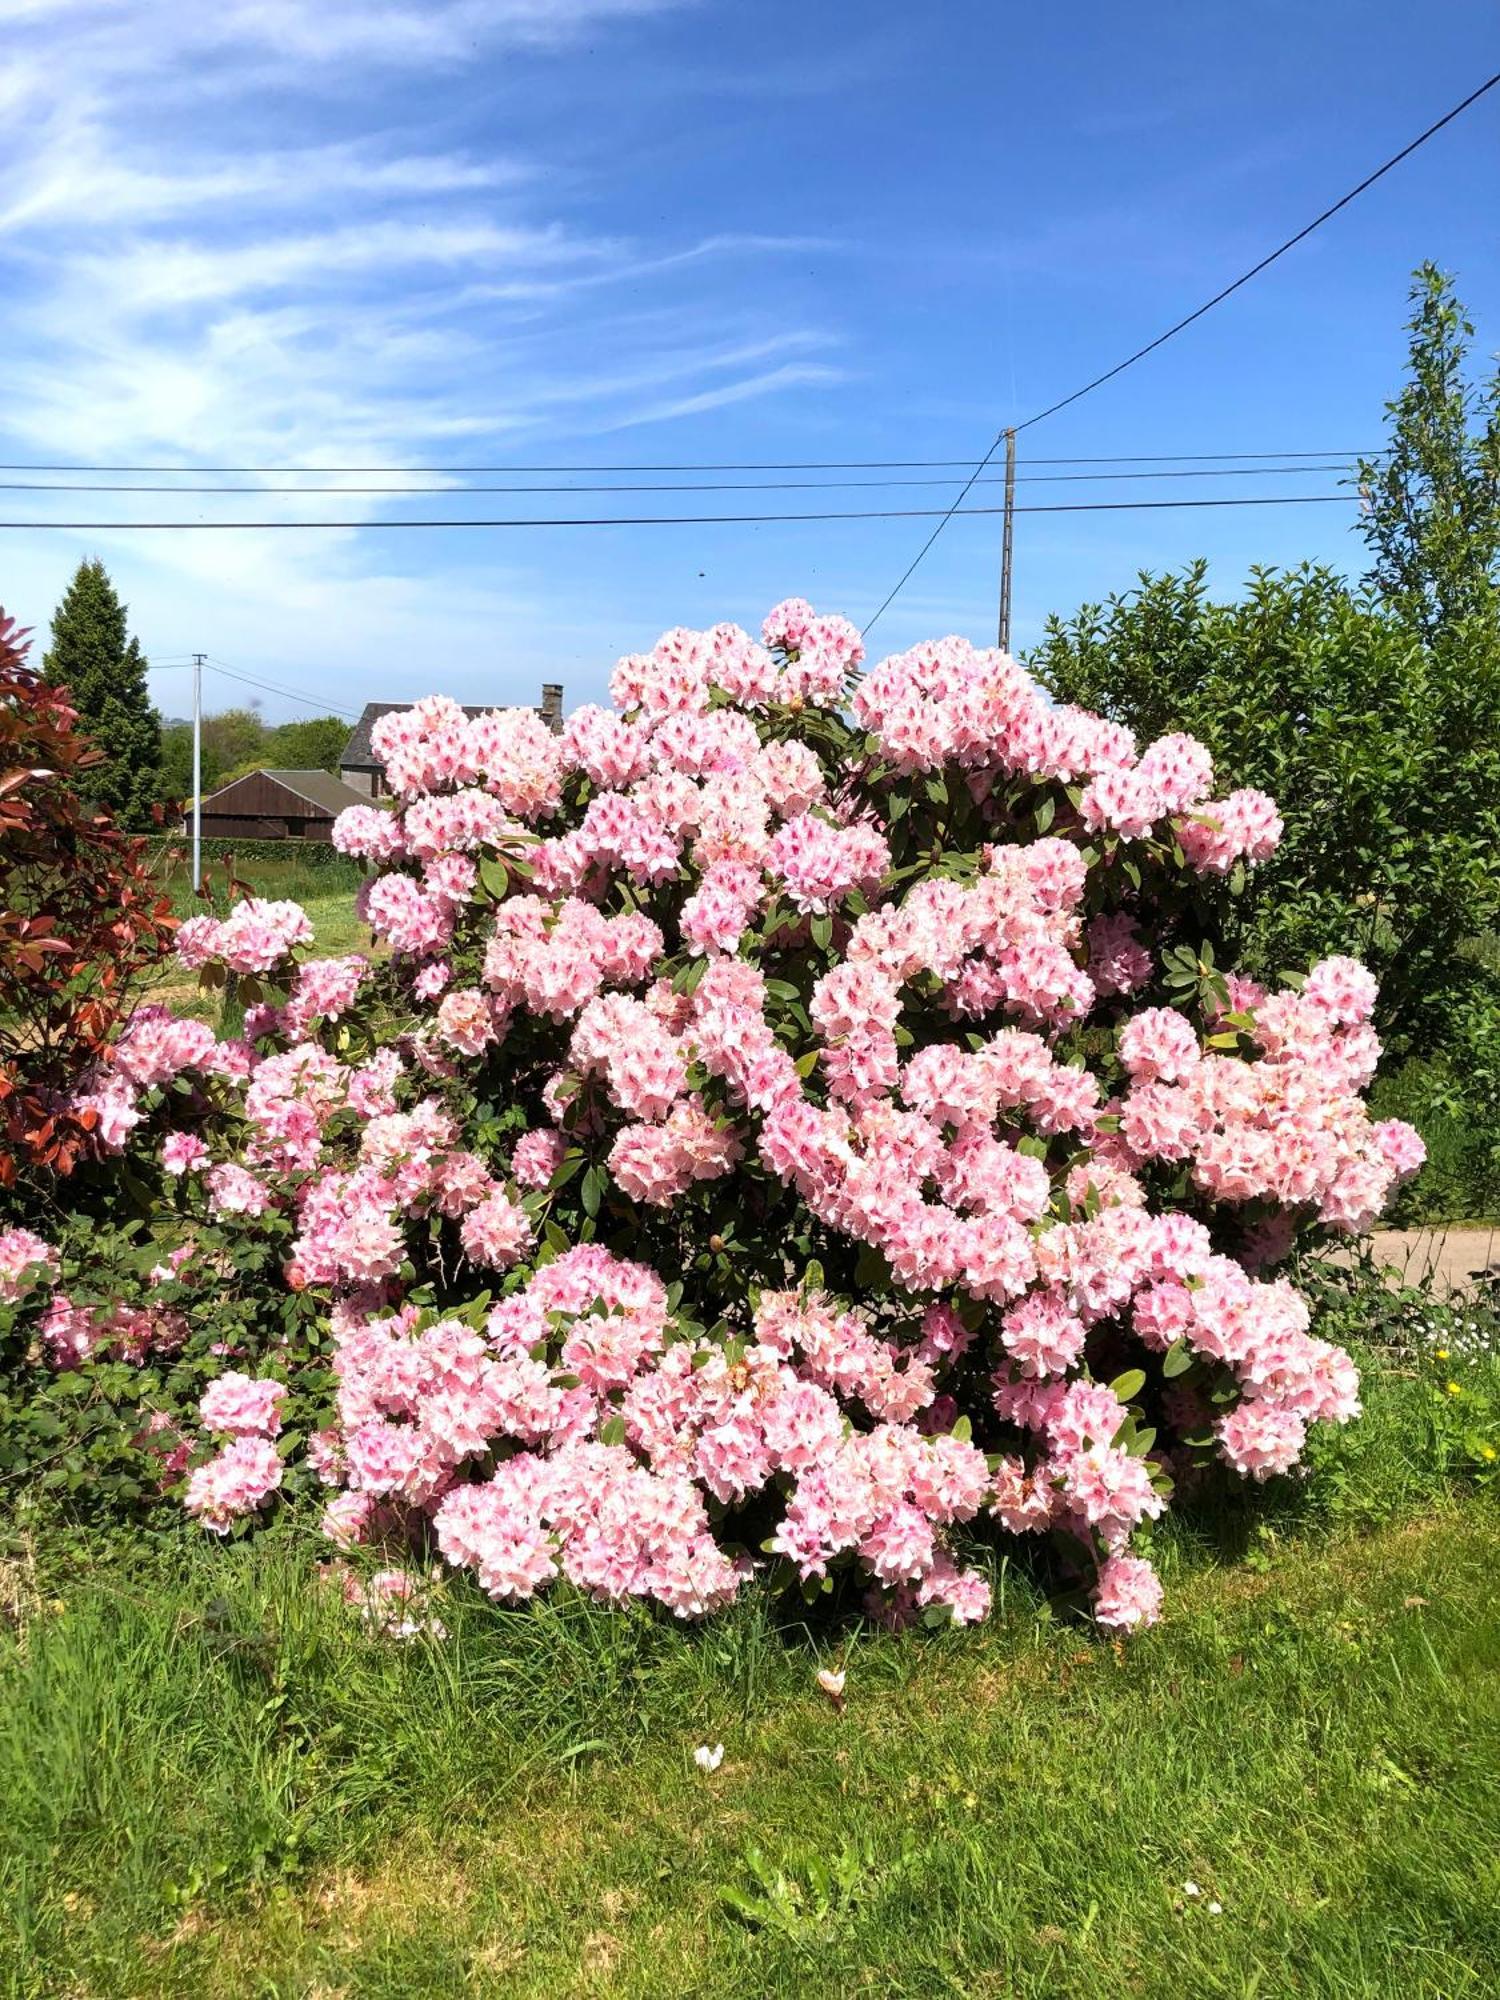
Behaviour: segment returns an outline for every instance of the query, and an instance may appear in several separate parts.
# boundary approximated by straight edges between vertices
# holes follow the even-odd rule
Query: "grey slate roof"
[[[381,768],[371,746],[371,733],[374,723],[386,714],[411,708],[411,703],[371,702],[366,705],[341,754],[340,768],[374,771]],[[535,710],[554,730],[560,729],[562,720],[562,687],[556,684],[544,684],[542,701]],[[490,711],[496,704],[464,705],[464,713],[472,719]]]

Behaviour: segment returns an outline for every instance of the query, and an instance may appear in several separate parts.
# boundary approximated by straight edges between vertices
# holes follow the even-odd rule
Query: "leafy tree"
[[[267,731],[263,719],[253,709],[235,708],[204,717],[202,725],[203,770],[205,790],[221,783],[228,772],[263,762]]]
[[[335,716],[316,717],[280,724],[270,732],[266,762],[272,768],[336,770],[350,733],[349,723]]]
[[[1253,784],[1279,799],[1287,826],[1279,852],[1257,874],[1252,895],[1226,902],[1219,918],[1224,942],[1243,969],[1266,975],[1326,953],[1346,951],[1363,958],[1382,980],[1380,1027],[1396,1050],[1417,1045],[1431,1053],[1493,977],[1469,953],[1500,918],[1500,659],[1488,619],[1472,617],[1445,628],[1432,644],[1395,609],[1352,591],[1327,568],[1253,572],[1243,602],[1213,603],[1201,561],[1180,575],[1142,576],[1138,590],[1051,620],[1032,666],[1057,697],[1098,709],[1146,737],[1185,728],[1211,748],[1222,787]]]
[[[164,725],[161,732],[161,758],[157,796],[160,801],[174,803],[188,801],[192,787],[192,723],[174,721]]]
[[[349,724],[338,717],[315,717],[267,727],[261,717],[251,709],[232,709],[202,718],[202,788],[207,792],[251,771],[268,768],[335,770],[349,735]],[[188,800],[192,790],[192,730],[190,722],[174,721],[163,729],[159,797],[164,800]]]
[[[1391,445],[1381,458],[1359,462],[1358,477],[1367,510],[1360,526],[1375,561],[1367,581],[1430,639],[1456,621],[1494,612],[1500,577],[1500,370],[1481,385],[1468,381],[1465,368],[1474,331],[1447,275],[1428,262],[1415,273],[1410,297],[1415,309],[1409,323],[1409,379],[1388,407]]]
[[[138,830],[152,825],[161,791],[161,736],[159,719],[151,703],[146,683],[146,662],[135,639],[128,633],[126,612],[101,561],[82,561],[53,619],[51,646],[43,661],[47,683],[65,690],[86,731],[104,751],[104,758],[88,772],[91,800],[108,810],[123,828]]]

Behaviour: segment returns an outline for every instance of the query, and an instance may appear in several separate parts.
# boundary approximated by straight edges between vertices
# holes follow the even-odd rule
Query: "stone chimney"
[[[563,685],[554,683],[543,683],[541,692],[540,714],[554,733],[560,733],[563,723]]]

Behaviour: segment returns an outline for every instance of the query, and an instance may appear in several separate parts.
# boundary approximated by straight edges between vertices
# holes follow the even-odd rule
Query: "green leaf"
[[[479,873],[480,881],[496,902],[504,900],[509,891],[509,872],[505,862],[498,856],[487,856],[480,862]]]
[[[717,1891],[719,1902],[730,1912],[752,1928],[765,1928],[776,1922],[778,1912],[764,1897],[752,1896],[731,1885],[720,1885]]]
[[[1123,1403],[1128,1403],[1144,1388],[1146,1381],[1145,1372],[1139,1368],[1123,1372],[1108,1385],[1112,1393]]]
[[[1168,1379],[1173,1379],[1185,1373],[1192,1367],[1194,1356],[1184,1340],[1179,1340],[1170,1347],[1163,1359],[1162,1370],[1163,1376]]]
[[[1035,809],[1033,816],[1038,832],[1044,835],[1054,822],[1056,807],[1055,798],[1049,794],[1042,799]]]
[[[833,930],[831,915],[825,912],[815,915],[812,920],[811,929],[812,938],[819,948],[825,951],[831,946]]]

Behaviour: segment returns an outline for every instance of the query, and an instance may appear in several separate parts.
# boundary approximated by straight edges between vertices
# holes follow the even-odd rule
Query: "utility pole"
[[[1004,435],[1006,448],[998,639],[999,649],[1009,651],[1011,632],[1012,576],[1016,450],[1016,432],[1009,428]]]
[[[206,656],[199,652],[193,654],[193,741],[192,764],[193,803],[192,812],[192,879],[195,896],[200,889],[202,876],[201,865],[201,731],[202,715],[201,692],[201,675]]]

